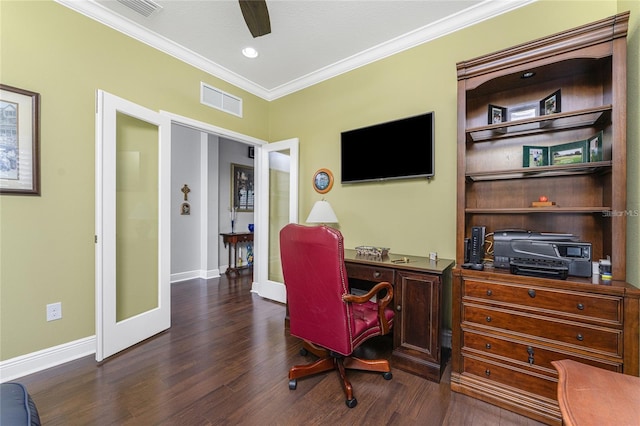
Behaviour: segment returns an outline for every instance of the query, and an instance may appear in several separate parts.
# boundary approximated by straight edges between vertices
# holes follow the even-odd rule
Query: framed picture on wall
[[[254,167],[237,164],[231,164],[231,208],[238,212],[253,212],[254,208],[254,200],[255,196],[254,189]]]
[[[40,125],[40,95],[34,92],[0,84],[0,194],[40,195],[40,168],[39,147]]]

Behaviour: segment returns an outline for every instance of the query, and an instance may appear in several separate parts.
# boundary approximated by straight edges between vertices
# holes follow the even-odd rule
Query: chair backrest
[[[352,338],[354,327],[353,312],[351,306],[342,300],[342,296],[349,292],[344,256],[343,236],[338,230],[325,226],[316,226],[310,227],[294,224],[288,224],[280,231],[280,246],[282,267],[286,289],[291,334],[344,355],[350,355],[353,350]]]

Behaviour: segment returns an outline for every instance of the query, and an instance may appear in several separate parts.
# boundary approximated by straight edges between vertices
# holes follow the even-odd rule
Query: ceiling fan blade
[[[265,0],[239,0],[240,7],[245,21],[251,33],[254,38],[271,33],[271,29],[269,15]]]

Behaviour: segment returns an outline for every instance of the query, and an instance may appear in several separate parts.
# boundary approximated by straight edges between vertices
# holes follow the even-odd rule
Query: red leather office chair
[[[356,348],[371,337],[387,334],[392,327],[394,314],[393,310],[387,307],[393,296],[393,288],[389,282],[377,283],[366,295],[358,296],[349,294],[349,288],[344,260],[343,235],[337,230],[324,226],[308,227],[290,223],[280,231],[280,243],[281,259],[286,289],[291,334],[304,340],[304,348],[300,351],[303,356],[308,350],[321,358],[308,365],[296,365],[289,370],[289,388],[293,390],[297,388],[297,379],[334,369],[339,373],[346,396],[346,403],[349,408],[355,407],[357,403],[350,383],[345,374],[345,368],[382,372],[385,379],[390,380],[392,376],[388,360],[365,360],[351,356]],[[377,302],[369,301],[373,296],[377,296]]]

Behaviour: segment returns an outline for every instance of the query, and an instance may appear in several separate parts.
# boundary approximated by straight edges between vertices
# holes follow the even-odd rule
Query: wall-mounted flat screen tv
[[[424,114],[347,131],[341,132],[341,183],[349,183],[425,177],[430,178],[434,176],[434,111]]]

